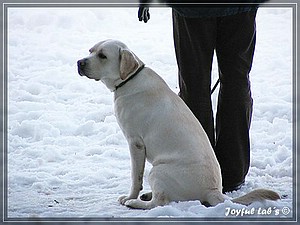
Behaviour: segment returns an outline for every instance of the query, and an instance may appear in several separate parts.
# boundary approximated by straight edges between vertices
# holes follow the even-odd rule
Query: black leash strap
[[[212,95],[220,82],[220,79],[218,79],[211,91],[211,95]]]

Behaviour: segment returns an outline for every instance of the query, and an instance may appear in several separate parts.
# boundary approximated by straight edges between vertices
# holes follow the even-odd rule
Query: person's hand
[[[147,22],[150,18],[149,7],[141,6],[140,6],[138,11],[138,15],[139,21],[144,21],[146,24]]]

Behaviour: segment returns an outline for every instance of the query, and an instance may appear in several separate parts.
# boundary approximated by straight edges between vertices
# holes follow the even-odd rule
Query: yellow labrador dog
[[[119,198],[120,203],[132,208],[149,209],[167,204],[172,201],[200,200],[203,204],[213,206],[225,201],[226,196],[222,194],[222,184],[220,167],[209,141],[201,125],[186,105],[167,85],[160,76],[151,69],[145,66],[141,60],[121,42],[113,40],[107,40],[99,43],[90,49],[90,55],[78,61],[78,71],[80,75],[96,80],[101,80],[114,94],[115,113],[119,124],[128,142],[130,151],[132,168],[132,183],[130,193]],[[270,190],[258,189],[231,201],[247,205],[255,201],[280,199],[278,194]],[[144,201],[138,198],[142,187],[144,168],[146,158],[153,166],[149,175],[149,183],[153,192],[143,196]]]

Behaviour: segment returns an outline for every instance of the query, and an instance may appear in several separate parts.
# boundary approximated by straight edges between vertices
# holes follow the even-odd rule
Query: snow
[[[112,93],[101,83],[81,77],[77,74],[76,61],[87,55],[89,48],[99,41],[111,38],[120,40],[125,43],[150,67],[162,76],[174,92],[178,93],[177,78],[177,69],[173,45],[171,12],[171,8],[150,8],[151,20],[146,24],[139,22],[137,18],[137,8],[58,8],[19,8],[9,8],[8,19],[9,50],[8,79],[9,100],[8,107],[8,218],[72,218],[84,217],[107,218],[174,218],[225,218],[230,217],[291,218],[293,214],[293,187],[292,100],[292,10],[288,8],[260,8],[257,17],[257,45],[251,77],[254,106],[251,134],[251,167],[244,186],[240,190],[226,194],[230,198],[240,196],[256,188],[269,188],[279,193],[285,198],[276,202],[254,203],[248,207],[233,203],[229,199],[215,207],[205,208],[199,201],[177,202],[150,210],[133,210],[119,204],[117,200],[120,195],[128,194],[130,186],[130,158],[127,143],[114,117]],[[149,191],[148,175],[152,165],[146,163],[143,193]],[[213,71],[213,81],[217,80],[217,66],[214,62]],[[248,211],[248,215],[237,215],[238,210]],[[212,97],[216,109],[217,90]],[[291,209],[289,213],[283,214],[285,207]]]

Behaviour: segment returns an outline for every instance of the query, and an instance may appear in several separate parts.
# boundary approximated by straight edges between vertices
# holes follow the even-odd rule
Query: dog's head
[[[111,91],[115,91],[117,86],[129,78],[138,71],[140,67],[144,66],[144,64],[134,53],[130,51],[126,45],[121,42],[113,40],[107,40],[98,43],[92,47],[89,51],[90,55],[82,59],[77,62],[78,72],[81,76],[85,76],[91,79],[97,80],[101,80]]]

